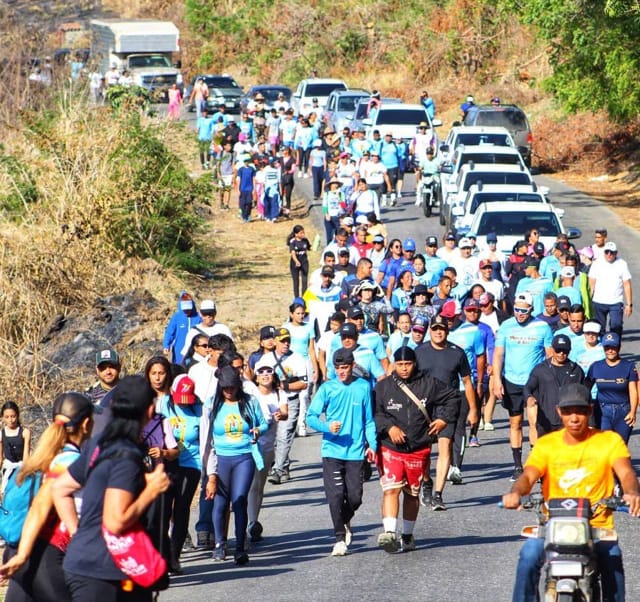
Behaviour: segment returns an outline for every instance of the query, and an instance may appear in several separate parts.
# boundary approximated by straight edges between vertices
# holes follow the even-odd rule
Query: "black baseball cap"
[[[435,329],[439,328],[443,329],[448,332],[449,328],[447,319],[439,315],[432,318],[429,325],[431,329]]]
[[[572,305],[571,301],[569,297],[565,295],[562,295],[558,297],[557,302],[557,306],[559,310],[562,309],[570,309],[571,305]]]
[[[350,364],[354,364],[354,357],[352,351],[344,348],[339,348],[334,354],[333,358],[333,362],[334,366]]]
[[[590,391],[584,385],[576,383],[571,383],[571,384],[561,387],[559,391],[559,399],[558,406],[559,408],[572,407],[591,407]]]
[[[348,308],[347,313],[347,317],[351,319],[355,319],[360,317],[364,317],[364,313],[361,307],[357,306],[352,306]]]
[[[557,334],[553,337],[551,347],[556,351],[566,351],[567,353],[571,351],[571,342],[568,336],[561,334]]]
[[[339,331],[341,338],[348,338],[357,339],[357,329],[354,323],[346,323],[341,326],[340,331]]]

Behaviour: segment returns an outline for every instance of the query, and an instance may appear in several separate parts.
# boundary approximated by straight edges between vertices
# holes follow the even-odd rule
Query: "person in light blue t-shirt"
[[[583,328],[585,321],[585,310],[583,306],[579,304],[573,304],[569,310],[568,319],[569,325],[560,329],[556,330],[554,334],[563,335],[567,336],[571,342],[571,351],[568,358],[573,361],[577,361],[577,357],[584,351],[585,345],[585,339],[583,335]]]
[[[520,293],[527,293],[532,296],[533,308],[533,316],[538,315],[544,311],[544,295],[553,290],[553,282],[549,279],[542,276],[539,271],[540,260],[529,255],[525,260],[525,277],[521,278],[516,289],[516,295]]]
[[[362,474],[363,460],[374,462],[377,447],[376,428],[374,423],[371,390],[368,382],[354,376],[355,358],[349,349],[339,348],[333,356],[333,366],[337,377],[322,384],[311,402],[307,416],[308,424],[314,429],[323,433],[321,450],[324,486],[332,520],[336,542],[332,551],[332,556],[343,556],[347,554],[352,537],[350,522],[362,502],[363,487]]]
[[[514,481],[522,474],[522,424],[525,405],[524,387],[534,367],[552,354],[551,346],[553,335],[551,328],[546,322],[534,319],[532,315],[533,303],[531,295],[527,293],[519,293],[515,295],[514,316],[501,324],[497,332],[493,359],[494,393],[497,399],[502,399],[504,408],[509,412],[510,432],[510,442],[514,463],[514,471],[512,477]]]

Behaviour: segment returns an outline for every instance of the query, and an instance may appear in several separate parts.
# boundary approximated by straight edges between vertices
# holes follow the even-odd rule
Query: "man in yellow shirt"
[[[612,431],[601,431],[588,426],[592,410],[589,390],[582,385],[575,383],[561,388],[557,410],[564,428],[540,437],[525,464],[523,473],[513,485],[510,493],[503,496],[504,508],[519,508],[521,496],[528,495],[537,481],[543,479],[542,492],[546,501],[552,498],[580,497],[589,499],[592,504],[613,493],[615,473],[625,493],[623,497],[632,516],[640,516],[640,491],[636,474],[631,464],[629,452],[621,437]],[[520,553],[512,602],[538,601],[538,586],[544,551],[544,540],[537,538],[526,540]],[[608,602],[625,602],[624,574],[621,550],[617,542],[598,542],[595,547],[601,574],[603,599]],[[613,518],[610,510],[600,507],[595,512],[590,524],[596,527],[613,527]]]

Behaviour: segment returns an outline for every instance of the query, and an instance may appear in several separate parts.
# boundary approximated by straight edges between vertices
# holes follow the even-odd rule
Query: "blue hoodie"
[[[201,318],[194,301],[192,301],[193,307],[191,311],[187,312],[183,311],[180,307],[180,299],[187,291],[182,290],[178,298],[177,310],[172,316],[165,330],[163,341],[163,349],[171,349],[171,363],[181,364],[183,358],[181,351],[185,345],[186,336],[190,329],[201,323]]]

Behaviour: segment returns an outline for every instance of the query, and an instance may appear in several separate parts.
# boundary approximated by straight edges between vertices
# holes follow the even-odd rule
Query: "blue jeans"
[[[526,541],[520,551],[513,594],[511,602],[538,602],[540,573],[544,560],[544,539],[532,538]],[[595,548],[601,577],[603,602],[625,602],[625,588],[622,552],[617,542],[597,542]]]
[[[331,217],[328,221],[325,216],[323,220],[325,230],[327,245],[331,243],[333,240],[335,233],[340,226],[340,217]]]
[[[288,404],[288,417],[286,421],[278,421],[277,426],[275,460],[274,468],[280,472],[288,471],[290,462],[289,457],[289,453],[293,442],[300,409],[299,395],[296,399],[289,399]]]
[[[199,516],[195,526],[196,533],[212,533],[214,532],[212,515],[213,517],[213,507],[214,501],[206,499],[206,494],[205,489],[208,478],[204,476],[201,481],[201,488],[199,502]]]
[[[601,404],[596,402],[594,406],[594,420],[597,428],[604,430],[611,430],[617,432],[623,439],[627,444],[633,428],[625,422],[624,418],[630,411],[631,407],[629,403],[611,404]]]
[[[322,191],[322,185],[324,177],[325,169],[323,165],[318,166],[312,166],[312,172],[313,192],[314,200],[320,198]]]
[[[614,304],[604,304],[593,302],[593,307],[595,314],[595,318],[601,323],[604,333],[608,330],[618,333],[621,337],[623,328],[624,306],[622,302]],[[607,322],[607,315],[609,318],[609,325],[608,329],[606,328]]]
[[[267,190],[265,192],[263,201],[264,207],[264,215],[265,219],[270,220],[275,220],[279,216],[280,210],[280,196],[277,190]]]
[[[215,535],[216,545],[221,545],[225,538],[226,516],[227,510],[230,502],[233,510],[235,522],[236,554],[245,550],[246,531],[248,524],[248,515],[247,510],[248,496],[255,470],[255,464],[251,453],[247,453],[236,456],[218,456],[217,488],[213,508],[213,521],[215,529]]]

